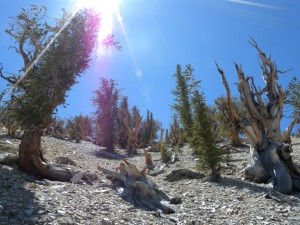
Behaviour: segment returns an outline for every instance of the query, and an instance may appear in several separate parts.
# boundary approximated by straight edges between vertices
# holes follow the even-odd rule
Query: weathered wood
[[[218,70],[221,75],[224,86],[226,90],[227,96],[227,103],[228,104],[224,105],[219,101],[216,101],[216,104],[223,114],[231,123],[231,130],[230,130],[232,142],[234,146],[240,146],[241,144],[240,139],[239,141],[238,133],[237,131],[240,126],[239,123],[240,123],[240,119],[234,107],[233,108],[233,103],[231,97],[231,91],[228,84],[224,71],[220,68],[218,64],[215,61]]]
[[[290,125],[288,127],[284,132],[282,135],[282,141],[285,143],[289,143],[290,145],[292,141],[290,135],[293,128],[296,124],[300,122],[299,117],[295,117],[297,118],[294,118]]]
[[[135,165],[125,160],[124,159],[116,170],[120,172],[114,172],[99,166],[98,165],[98,169],[111,177],[113,181],[117,180],[116,185],[120,185],[120,180],[122,183],[123,190],[121,193],[121,197],[136,206],[146,210],[157,210],[159,209],[168,214],[176,212],[165,202],[168,201],[171,203],[180,203],[181,200],[178,198],[172,198],[163,191],[154,183],[146,178],[146,169],[139,171]]]
[[[199,179],[205,177],[205,175],[201,173],[193,171],[186,169],[177,169],[179,170],[174,170],[166,176],[164,180],[171,182],[177,181],[183,179]]]
[[[230,115],[231,123],[235,123],[244,130],[251,145],[248,164],[245,170],[245,178],[251,181],[258,182],[270,182],[270,187],[272,191],[277,191],[284,194],[290,193],[294,190],[300,190],[300,169],[296,166],[292,160],[291,154],[292,150],[291,145],[285,145],[284,142],[290,142],[290,133],[293,125],[297,121],[293,121],[290,127],[281,135],[280,122],[282,117],[284,100],[284,93],[281,86],[277,84],[278,77],[278,73],[285,73],[277,70],[275,63],[271,62],[271,57],[267,58],[265,54],[259,48],[255,41],[251,39],[250,44],[257,50],[260,59],[263,79],[267,85],[262,89],[258,89],[255,85],[252,77],[245,77],[242,67],[236,64],[235,65],[239,81],[238,88],[241,97],[241,101],[247,110],[248,118],[243,119],[237,117],[233,109]],[[218,70],[222,77],[229,101],[229,85],[224,81],[225,76],[223,71],[217,65]],[[226,107],[231,108],[230,103]]]
[[[67,182],[71,182],[71,179],[79,173],[79,172],[55,166],[49,163],[44,159],[43,154],[41,148],[41,136],[44,131],[37,129],[35,130],[25,131],[23,138],[19,147],[19,160],[18,160],[20,168],[24,171],[30,174],[35,175],[52,180]],[[93,174],[88,173],[84,173],[84,174],[80,179],[84,179],[87,183],[91,184],[97,176]]]
[[[144,149],[143,148],[145,159],[145,163],[147,167],[148,170],[153,170],[155,166],[154,165],[153,163],[151,154],[149,153]]]
[[[127,145],[126,149],[129,155],[135,154],[137,153],[138,141],[138,136],[142,127],[142,119],[137,113],[135,116],[135,123],[132,122],[132,120],[131,116],[128,111],[122,110],[119,113],[119,117],[121,121],[122,121],[126,128],[127,144]]]

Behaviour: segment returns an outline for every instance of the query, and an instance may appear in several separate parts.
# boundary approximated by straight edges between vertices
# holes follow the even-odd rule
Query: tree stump
[[[172,198],[159,188],[155,183],[151,181],[146,178],[146,166],[143,170],[139,171],[135,165],[125,160],[119,164],[121,165],[116,168],[117,173],[101,167],[98,165],[98,169],[108,175],[109,175],[109,179],[113,181],[115,185],[122,188],[121,197],[125,200],[136,206],[145,210],[155,211],[160,209],[163,213],[170,214],[175,212],[166,201],[168,201],[173,204],[181,203],[181,198]]]

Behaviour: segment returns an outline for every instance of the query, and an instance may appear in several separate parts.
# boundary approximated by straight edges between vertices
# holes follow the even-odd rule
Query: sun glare
[[[101,43],[109,34],[112,34],[113,30],[113,17],[116,16],[117,20],[121,22],[121,17],[119,11],[119,6],[120,0],[77,0],[76,2],[75,9],[91,8],[100,14],[101,21],[101,25],[99,31],[98,38],[98,42]],[[102,54],[104,46],[100,44],[98,50],[98,54]]]

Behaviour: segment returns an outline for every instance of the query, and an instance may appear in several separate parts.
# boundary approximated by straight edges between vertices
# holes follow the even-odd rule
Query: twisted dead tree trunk
[[[284,72],[277,70],[275,63],[261,51],[255,41],[251,39],[250,43],[258,52],[261,62],[262,76],[266,86],[262,89],[258,89],[255,85],[252,77],[245,77],[244,73],[240,65],[235,64],[236,69],[239,81],[238,84],[238,89],[240,93],[241,100],[248,113],[248,118],[240,118],[233,107],[230,96],[230,92],[227,91],[227,109],[228,107],[231,122],[237,126],[241,127],[245,132],[251,145],[248,165],[245,170],[245,178],[251,181],[262,183],[270,181],[271,190],[274,190],[284,194],[290,193],[294,190],[300,190],[300,171],[293,162],[291,154],[292,150],[291,145],[283,143],[283,138],[280,127],[280,122],[282,117],[284,101],[284,94],[281,86],[277,84],[278,74]],[[226,90],[230,90],[223,71],[217,64],[218,70],[222,77]]]
[[[153,182],[147,179],[146,174],[146,166],[143,170],[139,171],[135,165],[125,160],[120,164],[120,166],[116,168],[117,172],[114,172],[99,166],[98,165],[98,169],[108,175],[109,175],[110,179],[114,182],[116,186],[122,188],[121,197],[132,204],[140,208],[151,211],[160,209],[165,213],[169,214],[176,212],[169,205],[166,201],[168,201],[172,204],[177,204],[181,202],[181,198],[173,198],[169,196],[163,191]]]

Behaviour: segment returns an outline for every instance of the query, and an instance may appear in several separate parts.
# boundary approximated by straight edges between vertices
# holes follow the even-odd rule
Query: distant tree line
[[[152,111],[147,110],[145,119],[144,120],[138,108],[135,104],[130,109],[127,95],[122,97],[121,92],[114,80],[102,77],[100,80],[100,87],[94,92],[93,103],[96,109],[92,115],[79,115],[65,119],[57,118],[53,118],[52,122],[46,132],[47,134],[64,139],[76,140],[78,144],[81,140],[92,141],[98,145],[105,147],[107,152],[113,152],[116,146],[127,150],[129,154],[135,154],[138,146],[142,144],[151,146],[157,140],[160,127],[160,122],[154,119]]]

